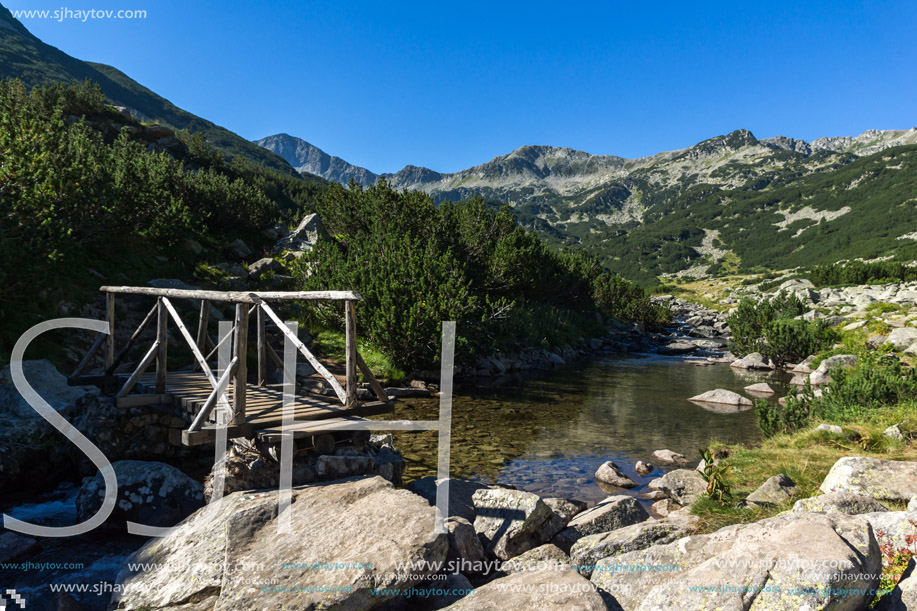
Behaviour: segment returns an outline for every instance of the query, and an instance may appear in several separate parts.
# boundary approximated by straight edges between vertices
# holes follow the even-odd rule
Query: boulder
[[[795,366],[791,371],[792,373],[797,374],[803,374],[807,375],[813,371],[810,366],[816,356],[810,355],[800,363]]]
[[[792,508],[792,512],[834,512],[852,515],[888,511],[888,509],[872,497],[844,492],[831,492],[817,496],[798,500]]]
[[[230,243],[229,248],[232,253],[238,258],[243,259],[250,257],[253,253],[253,252],[242,239],[236,239]]]
[[[766,383],[757,383],[744,387],[745,391],[750,393],[757,394],[766,394],[768,395],[776,393],[770,385]]]
[[[819,364],[818,368],[809,375],[809,382],[813,385],[823,385],[831,381],[830,372],[833,368],[838,367],[849,368],[855,366],[859,359],[854,355],[835,355],[825,359]]]
[[[317,242],[322,238],[327,237],[327,233],[318,214],[313,213],[305,216],[300,222],[296,229],[278,241],[273,248],[274,255],[286,251],[301,252],[310,251]]]
[[[905,436],[903,432],[898,424],[895,424],[888,427],[883,431],[882,435],[888,438],[900,440],[904,440]]]
[[[747,504],[766,507],[779,505],[788,501],[792,496],[799,491],[792,479],[785,474],[778,474],[768,479],[757,489],[750,494],[745,500]]]
[[[894,461],[863,457],[843,457],[834,464],[820,487],[821,492],[845,492],[872,497],[880,501],[908,502],[917,492],[917,462]]]
[[[636,482],[622,472],[616,464],[610,461],[607,461],[599,467],[594,476],[597,481],[613,486],[623,488],[632,488],[637,486]]]
[[[672,451],[667,449],[654,451],[652,455],[654,459],[664,464],[685,464],[688,462],[684,455]]]
[[[601,560],[632,551],[643,549],[653,545],[665,544],[696,532],[700,519],[695,516],[679,516],[658,520],[649,520],[607,532],[590,535],[580,538],[571,548],[570,557],[580,573],[587,577],[592,575],[594,565]]]
[[[753,407],[753,401],[736,393],[725,389],[715,389],[693,397],[689,398],[689,401],[703,403],[720,404],[743,407]]]
[[[902,351],[907,349],[917,341],[917,328],[911,327],[902,327],[891,330],[884,343],[897,351]]]
[[[475,519],[475,511],[472,497],[477,490],[487,489],[488,485],[457,478],[449,478],[449,515],[461,517],[468,521],[473,523]],[[435,505],[437,485],[435,477],[429,476],[414,481],[406,486],[409,490],[427,500],[430,505]]]
[[[635,464],[635,471],[639,476],[645,476],[652,472],[655,466],[652,463],[640,461],[638,460]]]
[[[917,496],[913,496],[909,501],[907,506],[907,510],[910,511],[917,511]]]
[[[838,435],[843,434],[843,430],[841,426],[837,425],[825,424],[824,423],[819,425],[813,430],[818,431],[824,431],[829,433]]]
[[[269,257],[265,257],[249,265],[248,276],[254,279],[260,278],[267,271],[278,273],[284,270],[284,267],[281,263],[274,259]]]
[[[917,552],[917,512],[907,511],[890,511],[884,510],[879,512],[865,513],[858,516],[867,520],[872,528],[880,547],[891,550],[893,554],[900,552],[907,552],[912,553]]]
[[[760,370],[771,370],[775,369],[774,364],[768,359],[759,353],[754,352],[732,362],[731,367],[739,369]]]
[[[500,564],[500,570],[508,574],[529,570],[556,570],[573,568],[571,558],[554,544],[548,543],[532,549],[520,555]]]
[[[588,535],[609,531],[645,521],[649,518],[649,514],[635,498],[628,496],[619,495],[608,497],[591,508],[575,516],[569,523],[567,527],[555,536],[552,542],[566,552],[581,538]]]
[[[449,547],[447,559],[460,568],[462,573],[473,574],[482,572],[486,559],[483,547],[472,524],[463,518],[455,516],[446,519],[446,527],[449,533]]]
[[[662,518],[666,517],[673,513],[682,509],[682,506],[668,498],[664,498],[653,503],[650,509],[650,513],[655,516]]]
[[[698,497],[706,492],[707,484],[702,475],[695,470],[689,469],[676,469],[665,474],[657,483],[657,488],[665,493],[672,499],[682,506],[691,505]]]
[[[486,550],[502,560],[506,560],[540,545],[554,535],[549,529],[553,527],[554,512],[535,494],[522,491],[497,488],[489,488],[476,491],[472,496],[475,512],[474,528],[484,542]]]
[[[491,611],[497,609],[504,611],[531,611],[535,609],[565,609],[581,611],[604,611],[608,608],[602,597],[589,583],[586,579],[573,570],[548,570],[521,571],[493,581],[475,590],[474,595],[466,596],[446,609],[450,611]]]
[[[680,355],[689,354],[697,351],[698,347],[695,343],[686,341],[675,341],[658,348],[658,352],[661,354],[672,355]]]
[[[781,515],[752,524],[730,526],[708,535],[692,535],[664,545],[658,545],[608,558],[597,563],[592,576],[592,582],[607,592],[625,611],[734,609],[758,609],[772,611],[807,609],[864,610],[873,596],[868,591],[878,586],[882,555],[872,529],[864,519],[842,514],[799,513]],[[653,567],[649,570],[634,570],[633,567]]]
[[[203,486],[176,468],[164,463],[130,460],[124,460],[112,463],[118,484],[118,490],[116,506],[108,521],[113,524],[123,526],[126,520],[152,526],[167,527],[175,525],[204,505]],[[98,511],[104,499],[105,487],[101,472],[84,479],[76,500],[77,515],[80,521],[88,519]]]
[[[293,488],[291,505],[283,515],[290,529],[285,533],[278,515],[278,492],[233,493],[195,513],[165,537],[149,541],[122,565],[111,607],[121,609],[282,609],[294,602],[297,609],[336,608],[360,611],[373,608],[395,597],[396,592],[422,582],[447,557],[448,535],[434,532],[434,510],[423,499],[376,476]],[[345,561],[359,564],[331,570],[315,570],[316,563],[335,563]],[[145,570],[132,572],[128,563],[149,563]],[[263,589],[257,584],[269,584],[277,588]]]
[[[556,498],[544,498],[543,501],[552,511],[554,515],[546,528],[546,531],[556,533],[564,529],[571,520],[578,514],[585,510],[588,505],[584,502],[566,499]]]
[[[42,359],[22,361],[24,377],[29,384],[55,411],[66,417],[73,414],[77,402],[91,392],[84,387],[68,386],[66,377],[58,371],[50,361]],[[5,416],[35,420],[41,420],[41,416],[32,408],[13,385],[10,365],[6,365],[0,372],[0,417]]]

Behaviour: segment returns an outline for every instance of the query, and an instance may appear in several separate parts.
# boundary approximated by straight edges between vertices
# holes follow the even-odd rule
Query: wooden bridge
[[[71,385],[95,385],[116,396],[118,406],[162,405],[190,423],[181,435],[184,445],[198,445],[213,441],[218,425],[227,428],[228,437],[246,437],[270,442],[278,440],[283,419],[283,386],[267,384],[269,366],[285,371],[284,361],[268,341],[267,328],[270,323],[292,344],[330,388],[336,400],[320,395],[300,393],[294,396],[293,412],[296,423],[284,430],[293,432],[294,437],[319,436],[340,426],[347,426],[362,421],[362,417],[392,411],[392,402],[357,351],[356,338],[355,303],[362,301],[360,294],[348,291],[276,292],[262,291],[242,292],[105,286],[100,289],[106,296],[106,312],[111,334],[100,334],[69,379]],[[281,319],[267,302],[318,301],[343,302],[345,322],[345,370],[343,376],[333,375]],[[119,349],[115,335],[115,297],[120,294],[154,297],[155,303],[142,322]],[[170,321],[190,349],[194,359],[193,366],[179,371],[168,371],[166,366]],[[212,339],[208,329],[211,302],[233,303],[235,307],[234,320],[229,332]],[[155,325],[155,339],[131,373],[115,373],[151,323]],[[196,333],[193,337],[172,302],[173,298],[200,301]],[[375,395],[376,401],[358,401],[357,369],[361,373]],[[105,351],[104,370],[97,375],[86,375],[84,370],[103,347]],[[255,317],[255,370],[251,374],[248,369],[250,324],[252,313]],[[215,370],[209,363],[218,352],[223,365]],[[295,375],[295,361],[292,373],[287,362],[288,377]]]

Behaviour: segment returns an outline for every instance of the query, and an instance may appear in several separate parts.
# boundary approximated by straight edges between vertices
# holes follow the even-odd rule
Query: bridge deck
[[[252,437],[265,428],[275,430],[283,424],[283,394],[280,386],[260,386],[248,384],[246,390],[246,421],[244,425],[227,427],[230,437],[244,436]],[[179,415],[190,423],[201,409],[213,389],[203,372],[179,372],[168,372],[166,386],[166,400],[175,404]],[[392,405],[378,401],[358,403],[356,407],[349,409],[334,404],[321,396],[297,394],[294,398],[294,419],[298,421],[309,421],[348,417],[374,415],[392,411]],[[183,431],[183,441],[184,445],[197,445],[211,441],[215,438],[216,409],[209,422],[196,432]],[[141,393],[152,395],[155,391],[155,373],[148,373],[140,377],[135,389]],[[233,385],[229,386],[226,394],[231,406],[233,400]]]

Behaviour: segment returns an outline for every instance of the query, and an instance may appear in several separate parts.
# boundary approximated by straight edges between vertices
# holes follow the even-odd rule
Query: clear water
[[[786,393],[785,376],[741,373],[724,364],[698,366],[680,358],[623,356],[597,359],[566,367],[536,379],[509,381],[499,388],[459,388],[454,392],[451,461],[452,476],[510,485],[545,496],[557,496],[595,502],[612,493],[625,493],[617,489],[602,489],[592,477],[598,466],[610,459],[641,486],[627,493],[640,494],[650,480],[660,475],[659,470],[643,478],[633,471],[636,460],[652,461],[652,451],[667,448],[683,454],[697,464],[700,449],[713,441],[754,444],[762,439],[752,410],[720,414],[686,400],[716,387],[742,392],[744,386],[765,380],[778,391],[771,400]],[[406,455],[406,481],[436,474],[436,433],[397,433],[396,446]],[[438,399],[397,402],[394,419],[437,419]]]

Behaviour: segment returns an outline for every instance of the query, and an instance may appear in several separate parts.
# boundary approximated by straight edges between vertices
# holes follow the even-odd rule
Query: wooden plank
[[[260,304],[265,312],[273,321],[285,336],[291,341],[304,356],[310,364],[324,379],[328,381],[337,396],[342,403],[346,405],[346,394],[342,386],[337,380],[311,353],[308,349],[286,326],[272,309],[266,304]]]
[[[367,381],[379,401],[387,403],[389,402],[389,398],[385,393],[383,388],[363,359],[359,352],[356,352],[356,362],[362,374]]]
[[[120,398],[126,396],[132,389],[140,377],[152,363],[159,353],[159,339],[153,343],[150,349],[138,365],[134,372],[130,376],[116,396]],[[165,389],[163,384],[163,389],[157,392],[157,394],[164,394]],[[158,375],[157,377],[157,387],[158,385]]]
[[[245,304],[237,303],[236,308],[234,351],[235,356],[238,360],[234,377],[233,412],[231,424],[238,426],[244,424],[246,420],[247,367],[248,309]]]
[[[109,375],[112,374],[129,352],[140,336],[152,320],[155,314],[158,310],[158,304],[155,304],[147,314],[142,322],[132,334],[127,343],[118,353],[112,362],[104,372]]]
[[[201,299],[196,340],[196,344],[201,353],[208,349],[207,343],[209,339],[207,331],[209,322],[210,301]]]
[[[220,379],[214,385],[213,389],[190,426],[188,431],[195,431],[200,429],[203,423],[207,421],[213,409],[220,398],[225,392],[230,380],[237,372],[240,361],[239,357],[234,357]]]
[[[92,358],[106,340],[107,335],[101,332],[92,345],[87,353],[70,376],[71,379],[75,379],[79,377]]]
[[[158,353],[156,357],[156,393],[165,393],[167,374],[167,347],[168,343],[167,328],[168,315],[163,305],[163,297],[158,298],[158,305],[157,316],[158,320],[157,329],[157,337]]]
[[[362,301],[362,297],[358,293],[350,291],[221,291],[120,286],[102,286],[99,291],[110,293],[118,293],[189,299],[255,304],[261,300],[282,301]]]
[[[265,333],[266,329],[265,318],[263,309],[259,307],[256,310],[256,338],[257,360],[257,385],[261,386],[265,385],[267,372],[267,345]]]
[[[127,408],[141,406],[168,404],[173,401],[172,395],[168,394],[135,394],[117,398],[117,407],[122,408]]]
[[[107,336],[107,345],[105,366],[106,370],[113,364],[115,356],[115,294],[108,292],[106,301],[107,319],[109,327],[109,332]]]
[[[292,433],[294,439],[322,435],[335,430],[341,430],[334,428],[343,425],[351,425],[357,422],[368,421],[361,418],[333,418],[309,422],[297,422],[288,427],[278,426],[256,430],[256,435],[262,440],[268,442],[279,442],[285,432]]]
[[[352,302],[344,301],[345,317],[345,378],[346,390],[345,407],[352,407],[356,402],[356,343],[355,314]]]

